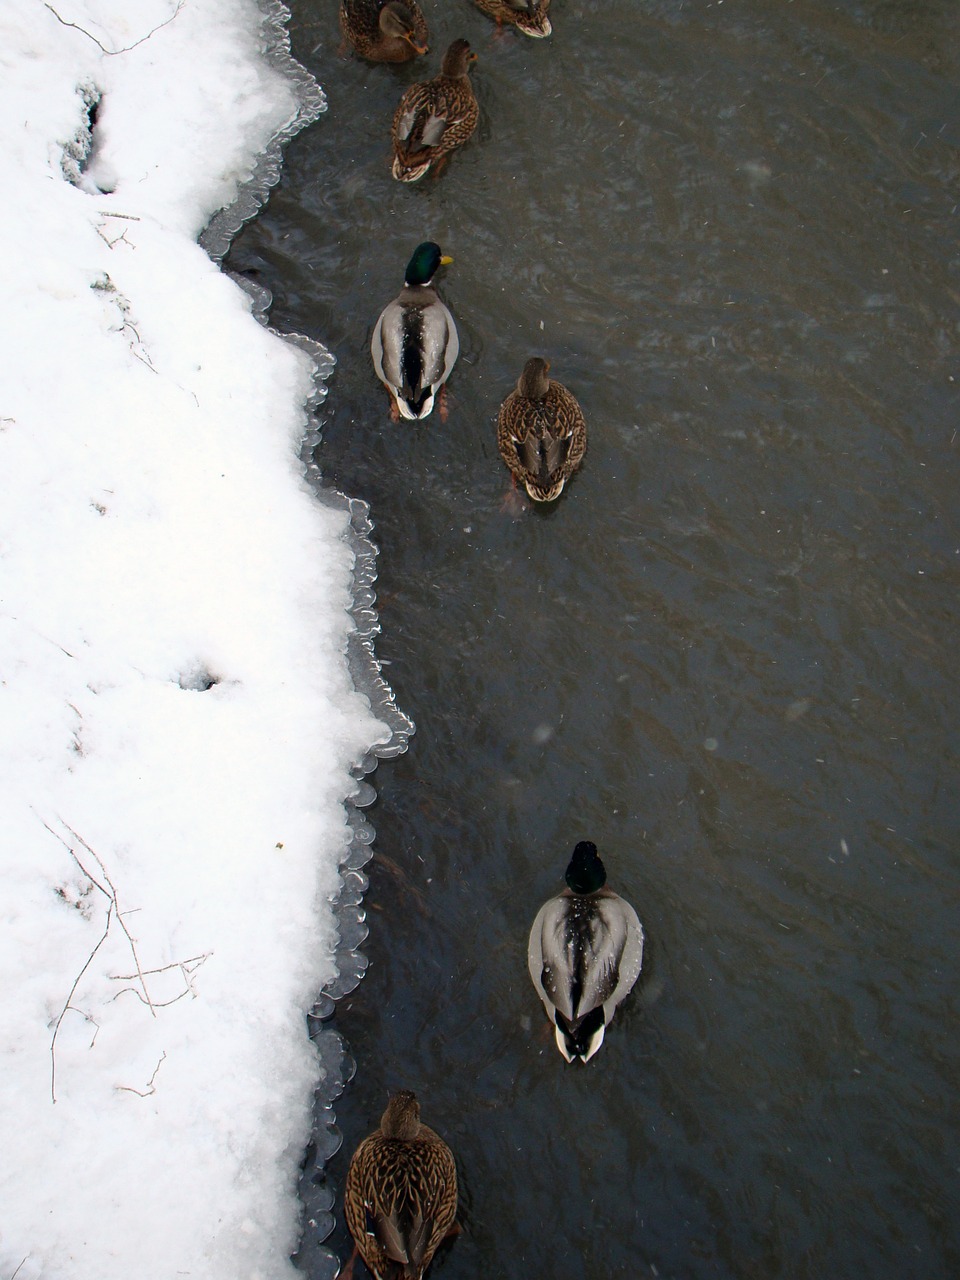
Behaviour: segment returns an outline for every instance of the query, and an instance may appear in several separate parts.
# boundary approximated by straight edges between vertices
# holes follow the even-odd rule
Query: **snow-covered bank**
[[[0,1076],[0,1278],[282,1277],[297,1236],[296,1171],[308,1131],[316,1061],[303,1016],[332,970],[336,927],[329,905],[349,836],[343,800],[355,787],[348,770],[389,732],[352,688],[345,657],[353,564],[345,513],[319,505],[304,480],[299,455],[313,370],[309,358],[256,323],[247,298],[194,242],[210,215],[233,199],[266,145],[297,116],[294,88],[262,55],[262,15],[250,0],[7,0],[0,18],[0,129],[5,157],[5,300],[0,348],[0,859],[3,890],[0,983],[4,1030]],[[93,153],[80,174],[75,157],[96,100]]]

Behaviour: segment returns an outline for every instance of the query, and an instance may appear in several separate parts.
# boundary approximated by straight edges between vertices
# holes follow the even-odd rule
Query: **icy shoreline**
[[[317,393],[313,358],[257,322],[250,299],[195,242],[213,214],[226,207],[203,241],[217,254],[275,173],[280,145],[311,111],[303,77],[278,66],[276,7],[265,17],[251,0],[74,1],[53,7],[13,0],[0,21],[5,143],[18,194],[8,209],[10,256],[0,412],[1,558],[0,675],[5,921],[0,957],[6,1030],[0,1098],[6,1153],[0,1198],[0,1277],[289,1276],[300,1224],[296,1185],[320,1065],[303,1026],[318,990],[356,980],[347,956],[363,931],[358,905],[370,828],[343,801],[368,799],[361,777],[378,755],[400,751],[409,726],[371,674],[375,716],[353,679],[371,667],[373,549],[364,540],[363,505],[315,497],[301,458],[308,404]],[[77,161],[94,101],[93,150]]]

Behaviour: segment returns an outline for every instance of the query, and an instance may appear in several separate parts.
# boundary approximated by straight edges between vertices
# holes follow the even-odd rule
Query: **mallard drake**
[[[406,269],[403,290],[382,312],[374,328],[371,344],[371,352],[376,373],[392,395],[391,416],[396,420],[397,414],[409,420],[421,420],[429,416],[438,397],[443,417],[442,386],[450,375],[459,351],[459,339],[452,315],[431,284],[439,266],[451,263],[453,258],[441,255],[440,247],[433,242],[424,242],[417,247]]]
[[[593,842],[580,842],[576,847],[565,874],[567,888],[542,906],[529,933],[528,966],[531,978],[555,1031],[557,1047],[568,1063],[579,1057],[585,1063],[598,1051],[615,1009],[632,988],[642,968],[643,931],[635,910],[623,899],[605,887],[607,874]]]
[[[420,1280],[443,1238],[455,1232],[458,1192],[456,1167],[452,1151],[437,1133],[420,1121],[420,1105],[414,1093],[401,1089],[390,1098],[377,1130],[361,1142],[350,1162],[345,1185],[345,1218],[359,1254],[377,1280]]]
[[[397,63],[408,61],[427,52],[427,24],[419,5],[413,0],[341,0],[339,11],[340,27],[344,37],[361,57],[374,61]]]
[[[507,24],[516,26],[523,33],[535,38],[542,38],[551,35],[552,27],[547,12],[550,6],[550,0],[474,0],[482,11],[495,19],[499,25]]]
[[[413,182],[422,177],[431,166],[439,166],[450,153],[469,139],[477,125],[479,109],[469,78],[469,68],[477,57],[466,40],[458,39],[451,44],[443,58],[440,74],[428,82],[411,85],[404,93],[394,115],[392,129],[393,156],[392,175],[402,182]]]
[[[499,410],[497,429],[498,445],[502,457],[515,479],[524,485],[530,497],[539,502],[552,501],[559,496],[566,482],[579,466],[586,450],[586,425],[577,399],[560,383],[547,377],[550,363],[538,356],[527,361],[514,391],[507,396]]]

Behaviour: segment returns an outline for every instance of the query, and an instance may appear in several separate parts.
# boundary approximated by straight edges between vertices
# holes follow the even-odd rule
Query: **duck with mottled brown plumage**
[[[549,36],[553,30],[547,15],[551,0],[474,0],[478,7],[489,16],[494,18],[499,26],[511,25],[530,37],[541,38]]]
[[[426,20],[416,0],[341,0],[339,15],[340,26],[344,37],[361,57],[371,61],[397,63],[409,61],[428,52]]]
[[[452,1152],[442,1138],[420,1120],[419,1102],[413,1093],[402,1089],[391,1097],[377,1130],[360,1144],[350,1162],[345,1185],[344,1215],[360,1256],[377,1280],[421,1280],[440,1243],[449,1235],[455,1234],[458,1193],[456,1167]],[[353,1257],[343,1275],[344,1279],[352,1272]]]
[[[539,503],[553,501],[559,496],[570,477],[580,465],[586,450],[586,426],[578,401],[566,387],[547,376],[551,365],[544,358],[534,357],[527,361],[514,391],[507,396],[500,407],[497,430],[499,451],[515,480],[523,485],[530,497]]]
[[[432,167],[438,170],[454,150],[463,145],[474,132],[479,118],[479,109],[469,77],[469,69],[477,57],[465,39],[458,39],[451,44],[443,58],[440,74],[428,82],[414,84],[405,91],[394,115],[391,134],[394,154],[392,168],[393,176],[401,182],[415,182]]]

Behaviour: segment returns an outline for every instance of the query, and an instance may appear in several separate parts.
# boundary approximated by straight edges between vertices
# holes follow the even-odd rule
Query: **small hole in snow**
[[[198,691],[206,691],[220,683],[221,678],[211,673],[204,667],[198,667],[181,673],[178,680],[179,685],[183,690]]]

